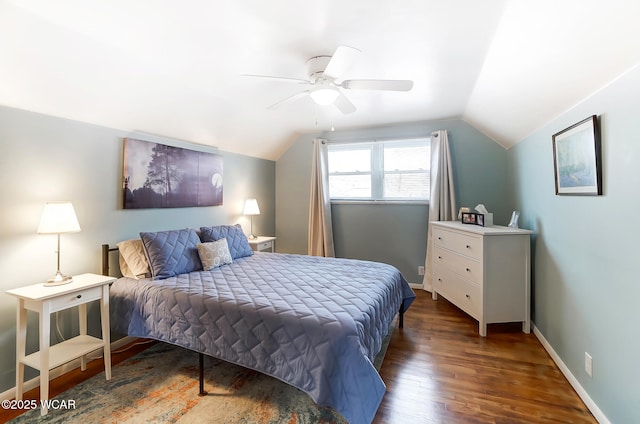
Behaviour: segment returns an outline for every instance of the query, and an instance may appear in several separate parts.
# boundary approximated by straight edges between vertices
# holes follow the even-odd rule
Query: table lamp
[[[249,236],[250,239],[254,239],[258,238],[253,234],[253,215],[259,215],[260,213],[259,207],[256,199],[246,199],[243,212],[244,215],[251,215],[251,233]]]
[[[60,234],[65,233],[81,231],[73,206],[71,202],[47,202],[44,208],[38,230],[38,234],[57,234],[57,271],[54,277],[48,280],[43,284],[46,286],[55,286],[69,283],[73,281],[72,277],[64,275],[60,270]]]

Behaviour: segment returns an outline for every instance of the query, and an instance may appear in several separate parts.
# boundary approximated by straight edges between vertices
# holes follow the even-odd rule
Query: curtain
[[[331,206],[329,194],[328,173],[328,161],[326,144],[324,140],[314,139],[313,144],[313,152],[310,203],[308,233],[308,254],[316,256],[335,257],[332,228]]]
[[[431,133],[431,167],[430,171],[431,185],[431,191],[429,205],[429,221],[454,220],[456,212],[455,193],[448,138],[446,130],[439,130]],[[431,226],[429,225],[427,236],[427,250],[425,262],[425,274],[423,280],[423,289],[430,292],[433,290],[432,273],[432,258],[431,239],[432,235]]]

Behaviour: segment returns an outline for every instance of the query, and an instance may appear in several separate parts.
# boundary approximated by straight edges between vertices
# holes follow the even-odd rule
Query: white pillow
[[[205,271],[210,270],[225,264],[229,264],[233,262],[229,249],[229,247],[226,238],[221,239],[213,242],[200,243],[196,245],[202,266]]]
[[[119,257],[120,269],[123,276],[138,279],[150,276],[150,270],[141,239],[132,239],[116,243],[120,253]]]

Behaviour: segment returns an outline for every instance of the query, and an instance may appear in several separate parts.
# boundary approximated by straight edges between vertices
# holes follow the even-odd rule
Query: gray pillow
[[[140,235],[153,279],[163,279],[176,275],[195,271],[202,270],[202,265],[200,261],[196,246],[200,241],[196,231],[192,229],[184,229],[180,230],[176,230],[157,232],[141,232]]]
[[[228,246],[227,240],[225,238],[212,242],[200,243],[196,245],[203,268],[206,271],[210,270],[225,264],[229,264],[233,262]]]

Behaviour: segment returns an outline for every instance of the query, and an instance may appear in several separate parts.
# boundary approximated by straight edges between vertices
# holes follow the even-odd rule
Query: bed
[[[309,394],[317,404],[332,407],[352,423],[368,423],[372,421],[385,391],[385,385],[372,363],[396,315],[407,310],[415,295],[400,272],[390,265],[366,261],[288,254],[253,252],[239,226],[201,227],[200,232],[190,229],[141,234],[138,250],[141,244],[151,273],[135,274],[120,254],[120,263],[126,274],[110,287],[110,306],[112,330],[135,337],[150,338],[173,344],[253,369],[277,378]],[[103,273],[107,273],[104,262],[113,248],[103,244]]]

